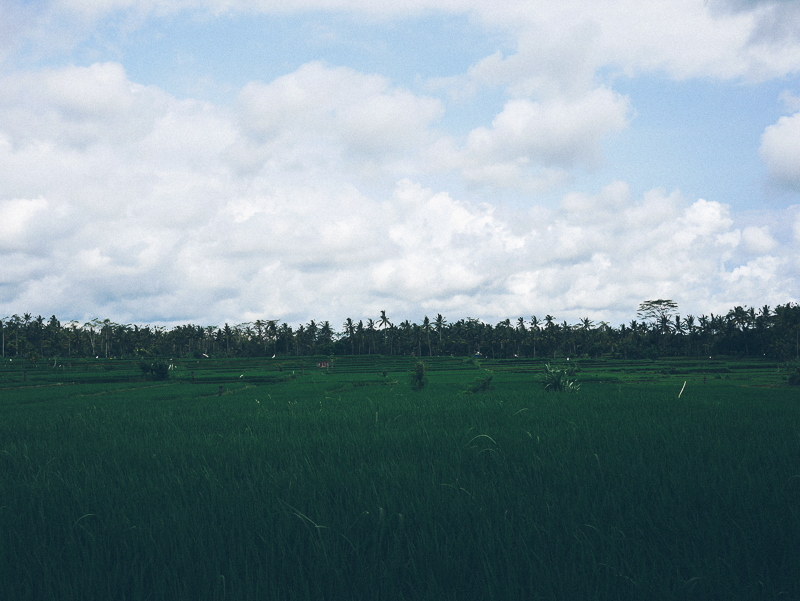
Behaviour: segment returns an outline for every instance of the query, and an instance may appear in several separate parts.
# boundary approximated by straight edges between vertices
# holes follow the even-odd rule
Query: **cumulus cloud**
[[[471,185],[551,193],[576,171],[601,165],[603,141],[626,128],[634,112],[629,99],[596,81],[598,69],[666,72],[674,76],[761,77],[793,71],[799,56],[794,39],[781,38],[781,53],[770,47],[779,42],[756,35],[764,5],[715,12],[689,0],[645,7],[633,2],[485,4],[472,1],[384,3],[345,0],[293,3],[195,0],[136,3],[125,0],[64,0],[47,6],[97,20],[120,11],[160,14],[185,10],[211,11],[347,10],[415,14],[428,9],[469,14],[489,26],[513,32],[518,44],[513,55],[491,54],[445,84],[455,87],[499,86],[507,96],[491,123],[471,124],[462,137],[438,131],[446,101],[396,84],[387,77],[313,61],[272,80],[243,84],[230,106],[178,98],[157,87],[133,83],[118,62],[11,72],[0,75],[0,304],[3,312],[31,311],[70,317],[108,316],[116,320],[213,323],[269,317],[289,321],[375,316],[382,309],[414,319],[433,312],[493,319],[550,312],[562,318],[615,319],[629,315],[646,298],[675,298],[683,309],[707,310],[708,305],[787,302],[800,296],[794,274],[800,241],[797,223],[794,242],[778,242],[765,224],[738,225],[726,204],[655,189],[634,196],[626,183],[616,180],[598,193],[563,193],[560,203],[544,205],[529,195],[529,210],[475,202]],[[800,122],[795,114],[766,129],[760,153],[774,178],[800,186]]]
[[[730,301],[760,303],[764,280],[779,294],[796,294],[786,276],[787,263],[766,226],[736,229],[725,204],[702,200],[689,203],[678,194],[654,190],[635,200],[624,182],[614,182],[596,195],[568,193],[557,208],[501,215],[492,205],[471,203],[402,176],[388,192],[363,193],[365,167],[379,154],[383,164],[409,159],[420,146],[439,143],[430,127],[442,110],[438,102],[392,86],[386,79],[313,63],[272,82],[247,84],[232,110],[176,99],[156,88],[134,85],[116,63],[6,77],[0,86],[0,167],[5,184],[0,203],[0,297],[6,308],[73,313],[75,308],[125,321],[187,319],[212,322],[256,316],[296,320],[344,317],[360,306],[370,315],[384,308],[410,315],[435,311],[494,318],[520,313],[589,311],[609,317],[607,307],[634,307],[642,298],[672,297],[689,304],[726,293],[726,285],[742,292]],[[550,166],[590,160],[599,136],[625,124],[627,100],[603,88],[571,103],[510,102],[489,128],[472,134],[456,158],[491,165],[524,158]],[[36,191],[32,197],[15,194],[17,190]]]
[[[434,139],[430,127],[441,116],[443,109],[438,99],[417,96],[406,90],[392,86],[386,78],[376,75],[366,75],[344,67],[328,67],[316,61],[302,66],[296,71],[268,83],[253,82],[243,87],[238,100],[241,126],[267,154],[262,160],[282,160],[317,164],[331,155],[375,165],[380,164],[386,169],[401,166],[408,168],[408,158]]]
[[[599,88],[572,102],[556,99],[542,103],[521,99],[509,101],[493,121],[491,128],[480,127],[470,132],[461,159],[466,177],[474,181],[492,180],[496,183],[503,179],[514,180],[530,165],[543,165],[548,168],[569,168],[579,164],[592,167],[600,160],[600,141],[609,133],[622,130],[626,125],[629,108],[627,99],[605,88]]]
[[[708,3],[686,0],[645,3],[634,0],[566,0],[556,3],[540,0],[514,0],[497,4],[468,0],[409,0],[402,2],[364,0],[195,0],[52,0],[32,9],[30,4],[12,1],[7,9],[8,37],[0,37],[0,52],[10,53],[23,47],[53,45],[54,36],[74,45],[95,34],[98,24],[127,31],[143,26],[148,17],[172,16],[184,12],[216,16],[231,15],[337,12],[375,19],[411,18],[426,14],[465,15],[495,31],[505,31],[516,40],[516,52],[508,56],[494,53],[477,63],[461,83],[508,86],[514,96],[545,97],[557,93],[583,92],[592,87],[597,69],[607,67],[628,73],[665,72],[676,78],[699,77],[765,79],[796,72],[800,51],[800,38],[794,25],[800,13],[795,3],[776,0],[757,2],[735,0]]]
[[[768,169],[771,176],[778,181],[791,187],[800,188],[800,112],[793,115],[781,117],[777,123],[766,128],[761,138],[760,154]]]
[[[481,21],[494,28],[512,32],[516,47],[510,52],[497,51],[476,62],[467,72],[431,81],[432,86],[450,89],[454,95],[471,94],[483,87],[502,87],[513,97],[547,98],[580,96],[596,86],[596,75],[601,70],[623,73],[630,76],[653,73],[681,80],[696,77],[756,81],[797,73],[800,62],[800,42],[795,25],[800,15],[792,2],[741,3],[738,7],[684,0],[655,3],[612,0],[591,2],[568,0],[561,2],[507,2],[500,5],[480,3],[468,9]]]
[[[759,227],[751,226],[745,228],[742,232],[742,239],[747,248],[754,253],[761,254],[768,253],[777,247],[777,243],[770,233],[768,226]]]

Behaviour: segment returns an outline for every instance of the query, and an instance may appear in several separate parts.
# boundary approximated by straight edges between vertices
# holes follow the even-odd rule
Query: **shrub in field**
[[[467,391],[473,393],[486,392],[492,389],[491,382],[493,378],[493,373],[489,373],[482,377],[476,378],[474,382],[467,388]]]
[[[157,361],[149,362],[142,360],[144,361],[140,361],[139,366],[145,375],[145,377],[149,377],[154,380],[164,380],[168,378],[169,374],[169,367],[164,361]]]
[[[549,392],[565,391],[568,392],[577,392],[580,386],[574,377],[574,368],[555,368],[546,363],[545,367],[546,371],[543,381],[545,390]]]
[[[796,373],[791,374],[788,379],[788,384],[792,386],[800,386],[800,367],[798,367],[795,372]]]
[[[414,370],[410,376],[410,382],[412,389],[419,391],[425,386],[428,380],[425,376],[426,369],[425,365],[421,360],[415,364]]]

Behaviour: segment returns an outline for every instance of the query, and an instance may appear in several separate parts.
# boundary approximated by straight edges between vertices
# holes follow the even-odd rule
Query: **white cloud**
[[[541,98],[580,96],[596,86],[596,74],[601,70],[624,73],[631,76],[647,73],[665,74],[679,80],[701,77],[729,80],[761,81],[798,72],[800,63],[800,36],[793,34],[800,12],[787,6],[794,3],[769,2],[742,6],[740,10],[720,9],[717,2],[705,3],[692,0],[674,0],[656,3],[631,0],[566,0],[561,2],[507,2],[499,4],[478,3],[470,10],[488,26],[511,32],[516,42],[515,51],[506,55],[497,51],[476,62],[468,72],[434,80],[431,85],[448,87],[457,95],[473,93],[484,86],[505,88],[511,96]]]
[[[3,226],[0,230],[0,249],[7,252],[12,251],[27,250],[28,244],[33,228],[46,217],[45,213],[48,207],[47,201],[41,198],[36,199],[13,199],[0,202],[0,222]]]
[[[491,128],[479,127],[470,132],[462,148],[451,147],[450,163],[460,169],[467,180],[476,183],[486,183],[497,186],[514,186],[536,190],[559,184],[565,180],[567,170],[576,166],[591,168],[597,166],[601,160],[600,144],[604,137],[625,128],[628,122],[629,100],[605,88],[598,88],[575,100],[556,98],[543,102],[519,99],[509,101],[494,119]]]
[[[594,163],[597,159],[599,141],[606,133],[623,129],[627,124],[628,101],[608,89],[600,88],[593,91],[576,102],[550,101],[542,104],[523,99],[510,101],[493,121],[491,130],[484,128],[475,129],[470,133],[467,144],[468,152],[480,156],[496,156],[500,158],[512,158],[525,157],[548,165],[571,166],[578,162]]]
[[[406,90],[392,86],[386,78],[376,75],[366,75],[344,67],[334,68],[315,62],[304,65],[294,72],[267,84],[255,82],[246,85],[240,93],[238,103],[241,127],[252,136],[263,162],[273,161],[309,167],[339,159],[357,161],[362,169],[380,164],[383,170],[412,169],[414,155],[434,140],[430,127],[441,115],[443,110],[439,99],[416,96]]]
[[[793,227],[794,241],[800,245],[800,214],[798,214],[794,221]]]
[[[793,187],[800,187],[800,112],[793,115],[781,117],[776,124],[767,127],[762,135],[760,151],[761,157],[767,166],[772,177],[781,182]]]
[[[746,228],[742,232],[742,238],[748,250],[757,254],[764,254],[773,250],[777,247],[777,243],[771,235],[768,226],[759,227],[751,226]]]
[[[784,90],[779,96],[779,101],[784,105],[787,110],[791,112],[795,112],[800,111],[800,96],[795,96],[792,92],[788,90]]]
[[[663,2],[644,2],[633,0],[566,0],[556,3],[543,0],[514,0],[492,4],[475,0],[408,0],[401,2],[363,0],[182,0],[54,0],[36,8],[13,2],[8,12],[7,36],[0,38],[0,56],[24,49],[25,53],[60,49],[96,35],[100,24],[126,32],[144,26],[152,16],[173,18],[182,12],[209,16],[325,12],[352,14],[361,19],[417,18],[426,15],[467,15],[475,22],[483,23],[491,31],[504,31],[517,40],[516,52],[508,57],[493,53],[475,64],[468,76],[460,78],[465,85],[505,85],[514,96],[542,98],[557,95],[581,94],[593,87],[596,70],[606,67],[632,74],[647,72],[666,73],[675,78],[704,77],[762,80],[797,72],[800,59],[800,40],[796,25],[800,12],[793,2],[698,2],[694,0],[667,0]]]
[[[790,257],[795,250],[774,240],[767,226],[754,224],[739,230],[726,205],[655,189],[635,198],[626,182],[615,181],[597,194],[567,193],[557,207],[532,206],[529,212],[501,209],[424,180],[434,174],[485,184],[533,189],[564,181],[575,166],[591,167],[600,162],[602,139],[625,127],[631,113],[628,99],[603,86],[555,93],[537,100],[518,97],[508,101],[489,127],[477,127],[462,141],[440,135],[435,128],[444,108],[440,100],[415,94],[383,77],[314,62],[273,81],[246,84],[232,107],[176,98],[159,89],[131,82],[120,64],[108,63],[4,75],[0,86],[0,313],[30,311],[69,317],[107,316],[122,321],[195,321],[210,323],[266,317],[290,321],[375,316],[382,309],[417,320],[426,312],[495,319],[548,312],[570,321],[584,315],[611,320],[629,314],[645,298],[675,298],[683,308],[705,309],[708,303],[764,304],[799,297]],[[782,129],[778,139],[791,146],[789,135]]]

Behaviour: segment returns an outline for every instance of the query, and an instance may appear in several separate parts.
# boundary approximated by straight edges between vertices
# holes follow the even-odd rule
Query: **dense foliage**
[[[643,301],[636,319],[617,327],[585,318],[576,323],[558,322],[553,316],[507,319],[493,325],[470,317],[451,322],[439,314],[432,320],[425,316],[421,323],[392,323],[383,310],[378,320],[346,320],[338,333],[328,321],[303,323],[295,328],[277,320],[258,320],[254,322],[219,326],[181,325],[171,328],[122,324],[96,319],[83,324],[73,321],[62,323],[53,315],[49,320],[27,313],[0,319],[3,356],[35,359],[49,357],[199,357],[205,354],[220,357],[250,357],[280,355],[360,355],[367,354],[431,356],[451,355],[460,356],[480,355],[491,358],[579,356],[591,357],[654,358],[661,356],[766,356],[783,360],[800,356],[800,305],[792,303],[758,309],[737,306],[724,315],[680,316],[674,301]]]
[[[580,389],[580,385],[575,378],[575,370],[570,368],[564,368],[552,367],[548,364],[545,365],[545,375],[543,381],[545,390],[549,392],[576,392]]]

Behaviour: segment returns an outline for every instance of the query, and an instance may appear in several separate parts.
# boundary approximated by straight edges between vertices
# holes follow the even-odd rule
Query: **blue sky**
[[[0,156],[0,317],[26,311],[80,320],[98,317],[129,323],[239,323],[262,318],[298,322],[368,318],[386,310],[393,321],[441,314],[492,321],[550,313],[560,320],[628,321],[644,299],[672,298],[684,315],[726,311],[733,306],[799,302],[800,285],[800,3],[780,1],[548,2],[511,0],[490,6],[470,0],[383,2],[331,0],[273,3],[268,0],[55,0],[34,3],[0,0]]]

